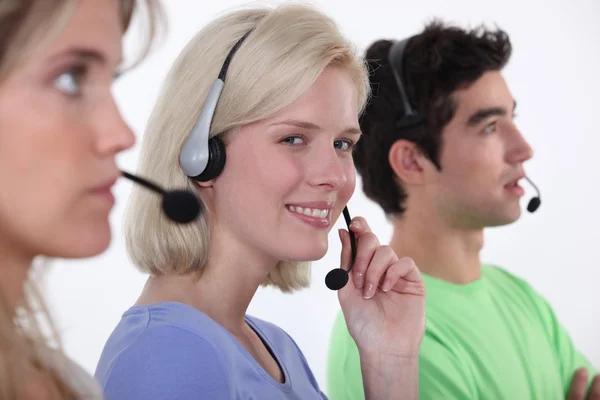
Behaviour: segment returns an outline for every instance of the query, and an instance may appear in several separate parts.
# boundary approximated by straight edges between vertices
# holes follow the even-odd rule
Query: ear
[[[394,173],[404,184],[422,185],[425,181],[424,170],[426,160],[423,154],[414,143],[407,140],[402,139],[393,143],[388,154],[388,161]]]
[[[214,179],[207,181],[200,181],[193,179],[194,184],[201,188],[208,188],[213,186],[215,181],[215,179]]]

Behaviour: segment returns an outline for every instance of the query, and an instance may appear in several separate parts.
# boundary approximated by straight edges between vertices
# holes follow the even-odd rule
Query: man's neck
[[[412,258],[422,273],[444,281],[462,284],[472,282],[479,279],[481,273],[480,252],[483,246],[484,238],[482,229],[475,229],[471,230],[451,228],[427,212],[421,215],[413,213],[407,213],[402,218],[394,220],[394,226],[393,235],[390,244],[399,257],[407,256]]]

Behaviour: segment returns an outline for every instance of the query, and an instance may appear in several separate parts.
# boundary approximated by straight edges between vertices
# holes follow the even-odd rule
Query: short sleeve
[[[588,387],[588,391],[595,376],[598,372],[597,368],[576,348],[572,339],[566,328],[562,325],[548,301],[544,298],[528,284],[522,281],[521,284],[532,299],[546,331],[554,348],[556,356],[559,362],[562,381],[566,396],[570,388],[573,376],[578,369],[583,367],[587,368],[589,376]]]
[[[478,397],[471,376],[467,372],[458,357],[451,353],[448,349],[435,339],[434,335],[427,332],[424,337],[421,347],[419,357],[419,398],[423,400],[452,399],[475,399]]]
[[[104,388],[104,395],[106,400],[126,399],[131,400],[159,400],[167,399],[176,400],[204,398],[219,399],[231,398],[228,370],[229,366],[216,348],[204,339],[180,328],[169,326],[160,326],[147,329],[135,342],[117,356],[108,374]]]

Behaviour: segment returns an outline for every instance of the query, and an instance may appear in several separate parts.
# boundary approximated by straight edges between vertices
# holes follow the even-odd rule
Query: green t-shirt
[[[542,400],[565,399],[574,373],[578,368],[585,366],[589,368],[590,383],[596,371],[585,357],[576,350],[567,332],[560,324],[548,303],[524,281],[497,267],[482,266],[482,278],[473,283],[462,285],[448,283],[425,275],[427,316],[426,330],[419,356],[419,398],[423,400],[471,399],[519,400],[538,399]],[[335,320],[329,349],[327,391],[330,400],[347,400],[364,399],[364,395],[358,350],[346,327],[342,312]]]

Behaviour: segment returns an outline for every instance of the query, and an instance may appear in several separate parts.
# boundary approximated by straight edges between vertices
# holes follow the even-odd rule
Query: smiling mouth
[[[330,213],[330,209],[306,208],[301,207],[297,206],[289,205],[285,207],[287,207],[291,212],[309,217],[324,219],[326,219]]]

